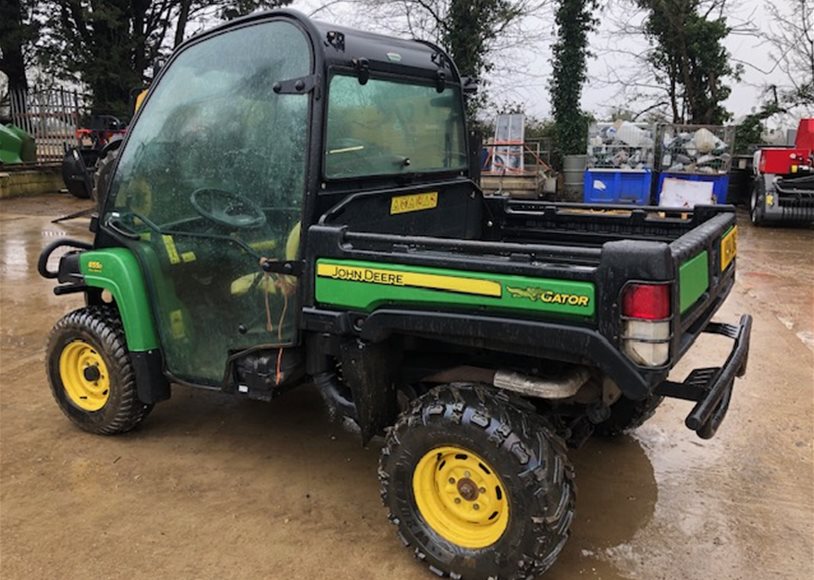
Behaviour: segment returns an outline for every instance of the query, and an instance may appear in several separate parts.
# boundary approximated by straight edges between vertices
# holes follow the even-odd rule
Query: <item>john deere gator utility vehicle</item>
[[[709,322],[732,288],[736,261],[736,218],[733,207],[699,207],[687,214],[651,207],[621,210],[484,196],[472,179],[464,108],[464,82],[448,54],[433,44],[390,38],[312,21],[294,12],[275,11],[234,21],[192,39],[177,50],[152,87],[129,130],[91,225],[93,244],[61,239],[44,250],[39,265],[42,275],[59,280],[56,294],[84,293],[87,305],[57,322],[47,346],[47,371],[54,397],[65,414],[82,429],[103,435],[125,432],[142,422],[155,404],[169,397],[173,382],[269,401],[296,385],[316,384],[332,408],[357,423],[363,442],[384,435],[379,472],[382,496],[402,539],[433,572],[455,578],[526,578],[549,569],[564,545],[574,514],[574,475],[565,450],[594,434],[613,435],[644,422],[666,395],[696,402],[685,423],[702,437],[712,437],[728,409],[735,378],[745,372],[751,319],[744,314],[738,326]],[[723,364],[695,370],[682,382],[668,381],[669,371],[704,331],[732,338],[732,352]],[[63,246],[58,264],[48,256]]]

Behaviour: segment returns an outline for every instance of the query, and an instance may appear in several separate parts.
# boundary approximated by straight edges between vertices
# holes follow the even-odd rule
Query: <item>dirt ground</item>
[[[431,576],[401,545],[380,504],[376,475],[379,443],[362,449],[356,437],[329,420],[317,393],[306,387],[270,404],[235,400],[226,396],[176,386],[172,400],[159,406],[136,433],[108,438],[84,434],[66,421],[51,398],[44,375],[43,348],[47,333],[58,317],[81,304],[79,296],[54,297],[51,283],[36,276],[39,249],[58,236],[87,237],[87,219],[52,225],[50,219],[87,206],[67,196],[54,196],[0,201],[0,315],[2,319],[0,371],[0,576],[5,579],[68,578],[122,578],[423,579]],[[754,229],[742,218],[737,285],[717,319],[735,322],[743,311],[755,316],[749,372],[738,384],[729,416],[714,440],[702,441],[682,425],[691,404],[667,400],[652,420],[634,434],[613,442],[593,441],[573,454],[579,491],[572,539],[546,579],[598,578],[685,579],[814,578],[814,478],[812,443],[814,422],[814,230]],[[679,378],[691,367],[719,364],[730,347],[725,339],[702,338],[676,372]]]

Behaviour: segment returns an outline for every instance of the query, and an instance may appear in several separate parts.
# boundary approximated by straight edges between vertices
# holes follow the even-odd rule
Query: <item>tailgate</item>
[[[681,356],[691,345],[727,297],[733,285],[737,250],[737,229],[734,211],[717,214],[670,244],[670,249],[676,264],[677,278],[674,299],[677,313],[673,352]]]

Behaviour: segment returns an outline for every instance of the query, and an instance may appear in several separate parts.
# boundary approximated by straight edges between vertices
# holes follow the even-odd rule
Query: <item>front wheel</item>
[[[507,579],[524,578],[542,573],[552,565],[566,542],[574,512],[573,470],[568,462],[563,444],[533,410],[487,387],[457,384],[441,386],[418,398],[388,433],[381,457],[379,472],[382,496],[392,522],[398,526],[401,538],[434,573],[467,580],[493,578]]]
[[[753,224],[757,226],[762,226],[765,222],[765,185],[762,176],[755,181],[750,198],[750,218]]]
[[[52,393],[63,413],[74,423],[85,431],[108,435],[129,431],[141,422],[153,407],[143,403],[137,398],[135,377],[120,319],[112,306],[82,308],[65,315],[53,328],[48,341],[46,356],[47,372]]]

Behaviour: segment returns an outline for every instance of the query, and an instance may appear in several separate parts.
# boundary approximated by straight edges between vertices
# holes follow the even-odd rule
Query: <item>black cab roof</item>
[[[316,61],[316,71],[338,68],[361,71],[367,69],[371,72],[423,78],[434,80],[439,83],[448,83],[460,84],[460,76],[452,60],[443,49],[429,42],[412,39],[405,39],[353,29],[311,19],[299,11],[288,9],[278,9],[250,15],[228,22],[195,36],[181,45],[182,46],[248,23],[283,18],[297,21],[309,37]]]

